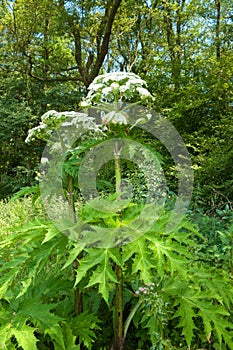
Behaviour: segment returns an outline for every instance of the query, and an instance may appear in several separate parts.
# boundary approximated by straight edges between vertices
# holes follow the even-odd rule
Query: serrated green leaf
[[[180,276],[177,276],[171,279],[172,278],[170,278],[164,281],[162,288],[162,292],[165,293],[170,296],[175,296],[182,295],[183,291],[188,289],[188,282],[184,280],[181,279]]]
[[[59,232],[58,231],[54,226],[51,225],[47,228],[47,232],[46,232],[44,240],[42,241],[42,245],[43,244],[49,241],[53,238],[58,235]]]
[[[151,241],[148,247],[152,252],[156,263],[157,270],[161,277],[164,275],[165,269],[169,270],[173,274],[176,270],[182,275],[186,275],[187,272],[186,265],[189,261],[186,257],[191,257],[187,249],[168,239],[161,240],[157,238],[150,235],[146,237]]]
[[[72,330],[67,322],[62,322],[61,326],[60,324],[55,325],[49,329],[47,329],[44,333],[49,335],[53,341],[53,343],[55,350],[75,350],[77,347],[75,343],[77,337],[73,335]]]
[[[5,294],[8,289],[19,274],[21,270],[20,267],[24,265],[27,260],[28,255],[24,254],[23,255],[17,256],[9,262],[4,263],[0,270],[1,274],[0,281],[1,286],[0,289],[0,298],[2,298]]]
[[[8,350],[8,342],[12,343],[11,342],[10,340],[13,334],[13,330],[12,325],[11,323],[8,323],[0,327],[0,343],[3,349],[7,349]],[[15,349],[15,348],[16,347],[12,348]]]
[[[69,252],[69,256],[65,264],[62,268],[63,269],[64,269],[73,263],[74,261],[85,247],[85,244],[77,243],[76,242],[74,246]]]
[[[98,220],[96,219],[106,218],[110,218],[118,215],[113,210],[112,212],[106,211],[104,211],[104,204],[105,204],[106,205],[107,200],[103,200],[101,201],[98,197],[98,200],[92,200],[91,203],[96,206],[99,207],[99,210],[96,209],[90,205],[87,204],[81,209],[80,214],[81,217],[84,222],[90,222]],[[102,203],[102,205],[101,207],[100,204],[101,203]],[[102,202],[104,202],[105,203],[103,204]]]
[[[80,261],[79,259],[79,264],[76,277],[75,286],[79,283],[89,270],[100,263],[104,258],[104,254],[105,250],[101,249],[92,249],[84,259],[83,257]]]
[[[149,283],[151,279],[151,271],[154,267],[153,263],[152,263],[148,253],[148,248],[144,237],[142,237],[134,242],[134,247],[135,257],[133,258],[132,273],[133,274],[140,272],[140,276],[142,280],[146,283]]]
[[[12,331],[12,335],[14,335],[17,341],[19,347],[22,347],[23,350],[37,350],[37,348],[36,344],[38,340],[34,335],[35,329],[26,325],[25,325],[19,330],[14,328]]]
[[[21,315],[25,316],[33,321],[33,323],[45,329],[52,327],[57,323],[63,320],[64,319],[52,313],[51,310],[55,308],[57,304],[49,304],[41,303],[37,298],[35,299],[24,299],[22,303],[20,304],[18,312]]]
[[[99,330],[98,322],[99,322],[98,318],[94,315],[87,312],[84,312],[72,319],[70,323],[74,333],[76,335],[79,337],[79,342],[82,343],[82,341],[87,348],[87,349],[91,349],[94,341],[96,337],[94,330]]]
[[[148,320],[144,327],[144,328],[148,328],[150,330],[148,331],[151,341],[151,342],[153,345],[157,343],[158,339],[158,328],[159,324],[158,320],[156,316],[150,316],[149,319],[146,316],[142,318],[142,322],[143,322],[147,319]]]
[[[30,186],[24,187],[15,194],[14,195],[10,200],[9,202],[15,201],[16,199],[26,196],[28,196],[37,192],[39,192],[39,186],[37,185],[35,186]]]
[[[48,222],[41,219],[37,217],[34,217],[36,218],[32,221],[29,221],[29,222],[19,227],[14,228],[13,231],[25,233],[27,232],[36,231],[40,232],[47,229],[48,225]]]
[[[122,253],[122,259],[125,264],[136,252],[137,246],[137,241],[132,241],[134,242],[130,242],[122,247],[123,252]]]
[[[116,263],[117,265],[122,267],[122,257],[118,248],[111,248],[113,249],[109,249],[108,252],[109,256],[112,260],[112,261]]]
[[[208,271],[203,268],[198,267],[191,270],[190,278],[194,283],[198,280],[205,288],[212,297],[214,299],[218,300],[219,303],[226,305],[227,308],[230,309],[230,306],[233,301],[233,289],[231,284],[229,284],[228,276],[224,275],[224,271],[222,270],[218,272],[216,269],[212,269],[208,266]]]
[[[45,263],[47,261],[43,261],[43,257],[40,257],[40,255],[38,256],[36,256],[35,259],[31,259],[29,258],[25,265],[27,268],[27,275],[21,282],[21,286],[20,291],[16,298],[19,298],[26,293],[33,282],[34,281],[39,270],[39,266],[41,262]]]
[[[88,287],[89,287],[95,284],[99,284],[99,291],[102,295],[107,304],[108,302],[110,287],[109,282],[117,283],[116,273],[112,270],[111,265],[111,261],[109,261],[109,251],[105,250],[104,254],[104,258],[99,265],[97,269],[93,273],[87,286]]]
[[[209,303],[201,302],[199,303],[198,304],[199,311],[198,313],[201,317],[203,321],[205,332],[208,340],[210,336],[213,329],[215,331],[220,345],[220,347],[222,343],[222,339],[225,339],[226,343],[228,344],[231,349],[233,345],[232,331],[230,336],[230,330],[233,330],[233,324],[228,321],[224,316],[228,316],[229,318],[229,313],[220,305],[213,305]]]
[[[66,348],[66,347],[62,330],[59,324],[57,324],[45,330],[45,334],[48,334],[53,342],[53,343],[55,350],[67,350],[70,348]]]
[[[194,307],[193,303],[191,303],[185,298],[180,299],[180,304],[174,316],[174,318],[179,316],[180,320],[177,326],[182,328],[182,333],[185,337],[188,347],[190,348],[192,340],[194,334],[193,332],[196,327],[193,321],[193,318],[197,316],[196,315],[194,311]]]
[[[225,341],[232,350],[233,346],[233,332],[231,331],[229,331],[233,329],[233,324],[227,321],[226,319],[218,317],[218,318],[214,320],[214,329],[217,335],[217,336],[220,346],[222,345],[222,340],[224,339]]]

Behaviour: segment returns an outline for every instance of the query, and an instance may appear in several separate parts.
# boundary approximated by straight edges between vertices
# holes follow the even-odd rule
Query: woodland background
[[[0,6],[0,141],[0,171],[1,177],[0,194],[1,198],[11,195],[22,187],[34,183],[35,172],[44,144],[39,142],[29,145],[24,142],[29,129],[38,124],[40,116],[51,108],[60,111],[79,110],[79,102],[86,94],[88,86],[99,73],[118,71],[131,71],[145,79],[151,92],[155,95],[154,109],[169,118],[183,138],[191,155],[195,172],[195,202],[211,211],[228,203],[232,200],[233,191],[232,164],[233,157],[232,140],[233,115],[232,90],[233,53],[232,48],[233,28],[232,24],[233,16],[231,0],[212,1],[200,0],[126,1],[117,0],[101,1],[26,1],[22,0],[10,1],[2,0]]]

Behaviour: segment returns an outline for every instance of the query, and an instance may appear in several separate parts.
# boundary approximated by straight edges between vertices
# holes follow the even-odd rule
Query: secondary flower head
[[[83,99],[80,103],[80,107],[84,108],[83,109],[91,107],[91,104],[84,100]]]
[[[78,112],[70,112],[66,111],[62,112],[58,112],[54,110],[51,110],[42,115],[39,125],[31,129],[29,129],[27,138],[26,138],[25,142],[28,143],[35,140],[35,139],[39,139],[47,142],[50,138],[54,130],[59,130],[59,131],[64,139],[69,138],[69,133],[72,134],[72,130],[77,129],[76,133],[80,132],[80,136],[86,132],[90,131],[96,133],[100,133],[101,131],[99,125],[96,124],[92,117],[89,117],[87,114]]]

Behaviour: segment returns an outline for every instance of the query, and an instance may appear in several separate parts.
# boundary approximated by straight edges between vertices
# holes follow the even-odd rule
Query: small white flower
[[[32,130],[29,130],[28,135],[25,140],[25,143],[29,143],[35,139],[33,136],[32,132],[30,131]]]
[[[53,119],[57,118],[58,113],[54,110],[51,110],[47,112],[41,117],[42,122],[46,124],[46,121],[50,119]]]
[[[152,116],[151,112],[150,114],[149,112],[148,115],[147,113],[145,117],[147,118],[147,121],[151,120]]]
[[[47,125],[42,122],[40,122],[40,124],[36,127],[33,129],[36,130],[40,131],[47,128]]]
[[[115,82],[111,84],[110,87],[112,91],[119,91],[120,85],[117,83]]]
[[[103,85],[105,84],[99,83],[95,83],[95,79],[93,82],[93,83],[90,84],[88,88],[88,90],[92,90],[96,91],[105,86]]]
[[[143,98],[153,98],[149,91],[146,89],[142,87],[137,87],[137,90],[142,97]]]
[[[127,114],[123,112],[121,112],[111,111],[104,116],[103,121],[104,124],[112,123],[117,124],[117,123],[122,124],[127,124]]]
[[[80,102],[80,107],[85,108],[87,108],[91,106],[91,105],[88,101],[84,100]]]
[[[49,163],[49,162],[48,158],[44,157],[42,157],[41,160],[41,164],[45,164]]]
[[[120,92],[124,92],[129,88],[125,85],[121,86],[120,87]]]
[[[115,111],[112,111],[103,116],[103,123],[106,124],[112,121],[113,118],[115,114]]]
[[[110,93],[112,93],[112,91],[111,87],[105,87],[104,89],[103,87],[102,94],[106,95]]]

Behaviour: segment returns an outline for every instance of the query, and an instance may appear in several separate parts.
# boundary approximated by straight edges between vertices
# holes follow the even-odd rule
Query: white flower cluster
[[[51,136],[52,130],[49,130],[46,124],[45,124],[41,122],[40,123],[38,126],[28,130],[28,135],[26,139],[25,140],[26,143],[33,141],[38,138],[39,139],[46,141]]]
[[[86,100],[81,103],[81,106],[85,107],[84,105],[88,106],[89,105],[94,102],[94,103],[109,102],[109,103],[122,101],[123,102],[136,102],[153,100],[154,98],[147,89],[147,83],[138,76],[133,73],[121,72],[116,72],[114,73],[107,73],[96,77],[89,87],[89,91]]]
[[[65,117],[64,113],[59,113],[55,110],[51,110],[47,112],[41,117],[41,121],[39,125],[31,129],[29,129],[27,138],[26,138],[25,142],[28,143],[35,140],[36,139],[40,139],[46,141],[50,138],[51,135],[53,130],[62,124],[62,123],[65,119]]]
[[[40,139],[46,141],[48,141],[54,130],[61,126],[61,130],[60,131],[66,139],[72,135],[66,135],[70,133],[73,134],[74,132],[78,136],[87,131],[91,131],[98,132],[100,131],[100,127],[94,122],[93,118],[89,117],[86,113],[70,112],[58,112],[54,110],[50,110],[41,117],[41,121],[39,125],[33,128],[28,131],[28,135],[25,141],[27,143],[36,139]]]

